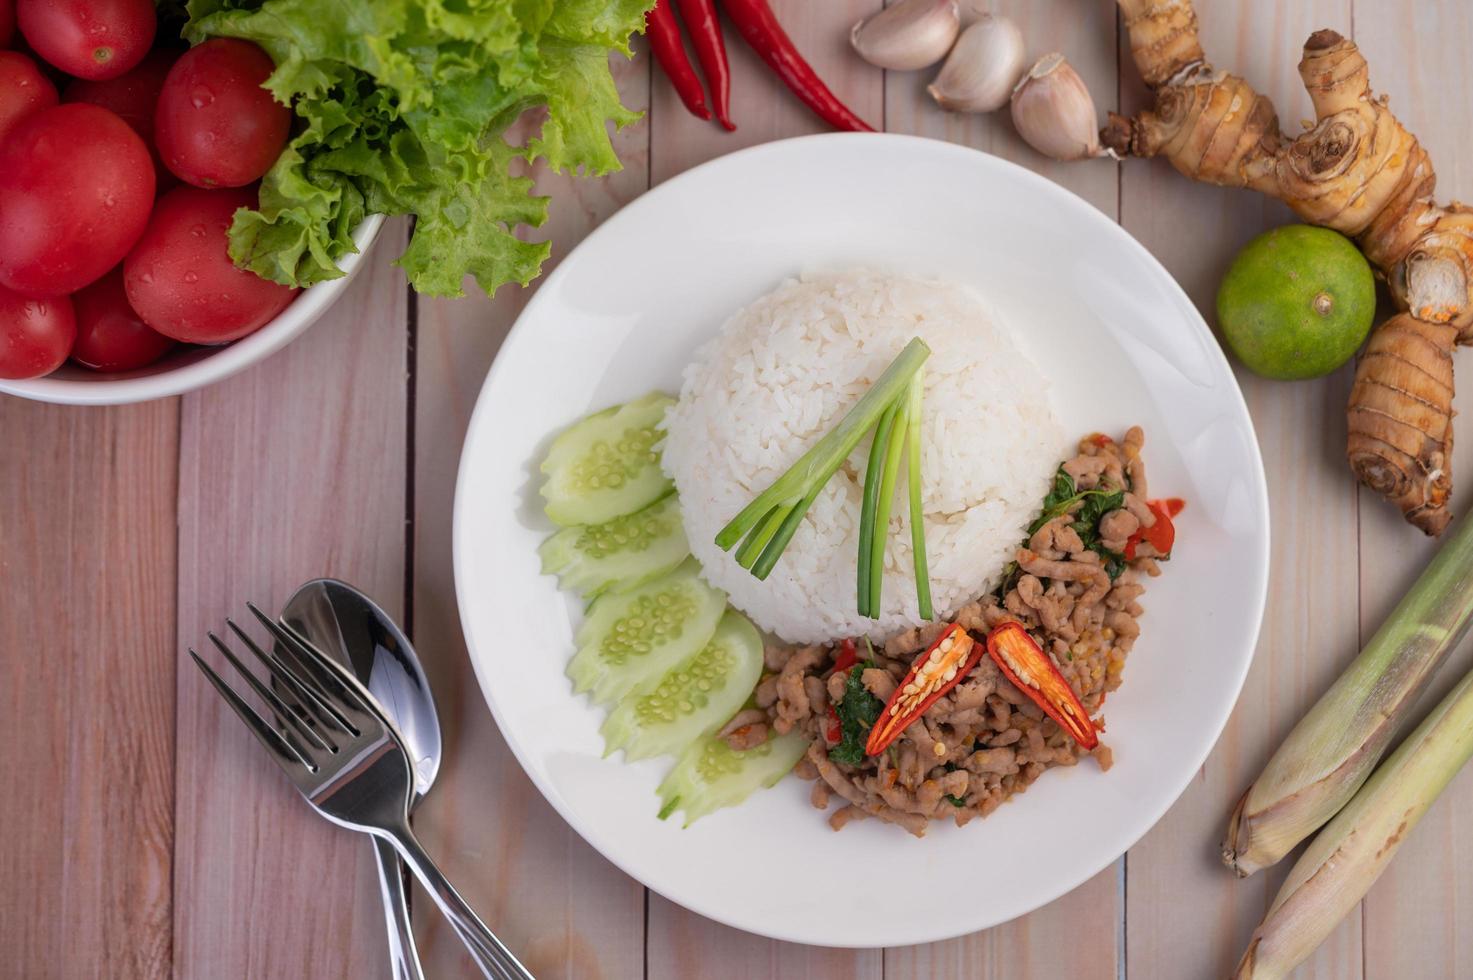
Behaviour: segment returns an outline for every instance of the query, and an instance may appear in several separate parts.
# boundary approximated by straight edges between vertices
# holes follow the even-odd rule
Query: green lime
[[[1372,324],[1376,305],[1374,279],[1368,262],[1351,241],[1335,231],[1307,225],[1293,225],[1274,229],[1252,240],[1238,253],[1222,281],[1217,298],[1218,321],[1225,340],[1244,365],[1259,375],[1282,381],[1324,376],[1347,362],[1361,346]]]

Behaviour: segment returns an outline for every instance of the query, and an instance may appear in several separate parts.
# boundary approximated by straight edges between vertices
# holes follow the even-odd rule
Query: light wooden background
[[[1229,807],[1292,723],[1355,652],[1430,554],[1430,545],[1351,481],[1341,458],[1349,369],[1326,381],[1286,385],[1241,376],[1265,456],[1273,509],[1273,590],[1256,661],[1228,728],[1195,782],[1158,826],[1111,868],[1056,903],[1013,923],[951,942],[881,951],[836,951],[772,942],[723,927],[667,903],[599,858],[543,802],[503,745],[467,666],[452,596],[450,502],[462,434],[486,369],[530,290],[451,301],[415,300],[392,265],[408,229],[393,221],[343,301],[296,345],[245,374],[184,398],[113,410],[51,407],[0,397],[0,883],[0,978],[362,978],[386,975],[380,915],[366,843],[313,817],[181,655],[250,600],[279,605],[299,582],[325,573],[357,582],[409,625],[439,698],[449,749],[439,784],[415,820],[420,833],[488,920],[541,978],[807,978],[811,980],[1213,978],[1228,972],[1284,872],[1237,882],[1216,864],[1215,847]],[[944,116],[922,94],[928,74],[880,74],[848,53],[847,28],[883,0],[778,0],[780,18],[823,75],[861,115],[888,129],[954,141],[1022,162],[1071,188],[1143,240],[1208,312],[1217,275],[1240,243],[1289,214],[1255,196],[1193,185],[1156,162],[1052,164],[1023,149],[1005,118]],[[1323,25],[1353,34],[1369,55],[1374,83],[1431,149],[1445,197],[1473,194],[1473,12],[1463,0],[1200,0],[1204,38],[1213,61],[1245,74],[1274,98],[1288,129],[1310,109],[1294,72],[1303,38]],[[1473,775],[1463,774],[1425,819],[1368,898],[1300,973],[1307,978],[1473,977]],[[740,147],[820,128],[732,38],[736,135],[689,118],[643,56],[618,69],[626,99],[649,115],[617,138],[625,171],[605,181],[542,180],[555,199],[550,231],[558,256],[624,203],[683,169]],[[1105,109],[1142,102],[1109,0],[998,0],[1022,25],[1032,53],[1065,51]],[[426,901],[418,905],[430,976],[469,976],[469,964]],[[1473,503],[1473,438],[1459,439],[1459,513]],[[1437,697],[1471,664],[1465,649],[1440,674]]]

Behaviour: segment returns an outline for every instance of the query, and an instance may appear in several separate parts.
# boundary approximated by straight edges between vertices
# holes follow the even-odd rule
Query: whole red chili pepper
[[[766,0],[723,0],[724,8],[743,38],[789,88],[817,114],[835,128],[863,132],[873,132],[872,128],[842,103],[822,81],[796,48],[776,18]]]
[[[713,0],[677,0],[680,13],[693,44],[709,89],[716,116],[723,127],[729,131],[736,129],[729,112],[730,72],[722,31]]]
[[[692,114],[704,120],[711,120],[711,112],[706,103],[700,80],[687,56],[677,22],[667,0],[658,0],[649,12],[647,19],[647,31],[652,53],[686,107]]]

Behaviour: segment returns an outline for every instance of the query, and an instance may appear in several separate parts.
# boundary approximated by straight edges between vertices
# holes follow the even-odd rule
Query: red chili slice
[[[986,640],[988,653],[1006,677],[1087,750],[1098,745],[1097,731],[1087,712],[1068,683],[1045,652],[1037,644],[1020,623],[1007,621],[993,629]]]
[[[952,623],[923,653],[917,656],[903,680],[898,684],[869,735],[865,748],[867,755],[878,755],[937,700],[958,684],[974,667],[983,653],[982,645],[974,641],[961,626]]]
[[[844,639],[841,643],[840,653],[834,660],[832,670],[835,674],[846,671],[857,663],[857,649],[853,639]]]
[[[1149,528],[1142,526],[1129,537],[1123,554],[1127,560],[1133,560],[1136,556],[1137,545],[1143,540],[1150,545],[1162,556],[1168,556],[1174,546],[1175,532],[1173,518],[1185,508],[1185,502],[1178,498],[1147,501],[1147,506],[1156,517],[1156,522]]]

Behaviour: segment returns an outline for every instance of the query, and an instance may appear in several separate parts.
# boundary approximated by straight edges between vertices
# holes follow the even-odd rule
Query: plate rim
[[[483,667],[465,610],[476,598],[468,593],[462,511],[472,505],[467,494],[469,447],[486,421],[487,393],[507,369],[508,353],[522,343],[529,323],[551,289],[566,277],[569,260],[585,245],[612,234],[660,193],[741,158],[788,152],[795,146],[823,143],[886,143],[922,148],[926,152],[968,157],[973,164],[1009,172],[1064,206],[1084,210],[1091,222],[1108,226],[1120,246],[1132,251],[1158,273],[1168,294],[1174,294],[1191,313],[1186,320],[1207,337],[1211,356],[1229,379],[1234,405],[1250,439],[1252,470],[1249,475],[1256,504],[1266,518],[1271,518],[1266,472],[1256,428],[1241,388],[1224,351],[1196,304],[1156,256],[1120,224],[1073,191],[1017,163],[976,148],[918,135],[882,133],[820,133],[764,142],[715,157],[663,181],[623,205],[580,240],[536,288],[504,338],[482,384],[463,438],[452,506],[452,560],[456,602],[467,653],[481,693],[501,735],[525,775],[568,827],[603,858],[629,877],[673,903],[718,923],[774,940],[833,948],[871,949],[942,941],[989,929],[1028,915],[1068,894],[1116,862],[1150,833],[1178,802],[1221,739],[1239,699],[1258,650],[1270,583],[1271,519],[1265,521],[1256,538],[1253,566],[1258,582],[1249,616],[1251,644],[1232,683],[1232,694],[1213,722],[1211,739],[1162,804],[1120,852],[1071,876],[1060,876],[1061,885],[1033,907],[1002,919],[983,921],[965,933],[946,928],[910,933],[903,940],[890,937],[877,941],[820,943],[796,932],[755,927],[731,919],[709,908],[704,901],[676,898],[646,881],[639,873],[592,841],[526,760],[527,750],[508,732],[491,691],[498,679],[487,675],[489,665]]]

